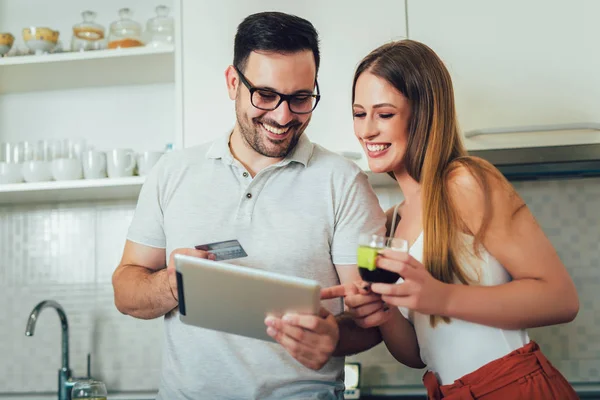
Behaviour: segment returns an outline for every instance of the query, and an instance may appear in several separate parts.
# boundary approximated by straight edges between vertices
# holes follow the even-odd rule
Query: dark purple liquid
[[[375,270],[371,271],[366,268],[359,267],[359,273],[361,277],[364,281],[376,283],[389,283],[387,284],[395,283],[399,279],[400,275],[394,272],[383,269],[376,268]]]

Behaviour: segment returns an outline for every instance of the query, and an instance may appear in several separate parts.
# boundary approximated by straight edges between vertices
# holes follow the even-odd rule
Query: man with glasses
[[[367,349],[381,341],[378,329],[360,330],[348,319],[334,316],[343,312],[341,299],[324,300],[320,316],[292,316],[292,321],[266,319],[265,328],[281,345],[185,325],[177,317],[177,287],[174,275],[173,255],[178,253],[210,259],[210,254],[194,249],[194,245],[238,239],[249,256],[235,261],[242,265],[318,280],[325,287],[358,280],[356,250],[359,233],[383,233],[385,217],[364,173],[353,163],[313,143],[303,134],[320,99],[317,77],[320,58],[317,33],[311,23],[299,17],[275,12],[250,15],[239,25],[235,39],[233,64],[225,72],[229,97],[235,101],[236,121],[234,129],[211,143],[166,154],[147,176],[128,234],[123,257],[113,276],[116,306],[122,313],[145,319],[165,316],[165,335],[159,399],[343,399],[343,355]]]

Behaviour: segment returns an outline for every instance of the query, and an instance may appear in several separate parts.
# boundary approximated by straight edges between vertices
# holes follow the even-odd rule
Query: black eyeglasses
[[[250,93],[252,106],[262,110],[269,111],[277,109],[282,102],[286,101],[291,112],[297,114],[307,114],[312,112],[316,107],[320,99],[318,82],[315,80],[316,89],[317,93],[299,93],[288,95],[282,94],[270,89],[254,87],[241,72],[236,66],[235,68],[238,74],[242,83],[246,86]]]

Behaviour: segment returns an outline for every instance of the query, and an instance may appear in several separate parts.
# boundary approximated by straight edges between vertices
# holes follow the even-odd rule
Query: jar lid
[[[168,16],[169,12],[169,7],[162,5],[158,5],[155,9],[157,16],[148,20],[147,25],[147,30],[151,32],[156,32],[173,31],[174,23],[174,19]]]
[[[137,22],[131,19],[133,12],[128,8],[121,8],[118,14],[120,19],[115,21],[111,23],[110,28],[110,32],[118,34],[122,36],[127,35],[139,36],[141,33],[141,25]]]
[[[73,25],[73,31],[74,35],[79,38],[89,40],[98,40],[104,38],[104,34],[105,28],[101,25],[94,22],[97,15],[94,11],[87,10],[82,13],[83,22]]]

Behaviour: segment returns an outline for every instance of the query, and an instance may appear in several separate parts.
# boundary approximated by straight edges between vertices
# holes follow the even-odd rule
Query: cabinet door
[[[354,70],[361,58],[374,48],[393,39],[399,39],[405,37],[405,2],[396,0],[383,0],[377,3],[377,7],[370,7],[361,2],[344,0],[310,0],[294,2],[271,0],[200,2],[193,0],[182,0],[182,29],[183,49],[182,53],[184,129],[184,145],[189,146],[205,142],[231,129],[235,121],[234,104],[227,96],[224,71],[232,63],[234,37],[237,26],[247,15],[264,10],[277,10],[298,15],[312,22],[321,36],[321,66],[318,77],[322,98],[314,113],[307,133],[310,139],[334,151],[362,151],[353,133],[351,111],[351,87]]]
[[[600,2],[593,0],[528,0],[483,1],[475,0],[408,0],[408,29],[410,38],[426,43],[443,59],[450,71],[453,79],[461,128],[465,131],[527,126],[588,123],[595,129],[600,121],[600,54],[597,50],[600,39],[600,28],[595,20],[600,13]],[[480,135],[466,141],[470,149],[600,141],[599,133],[585,130],[574,131]]]

